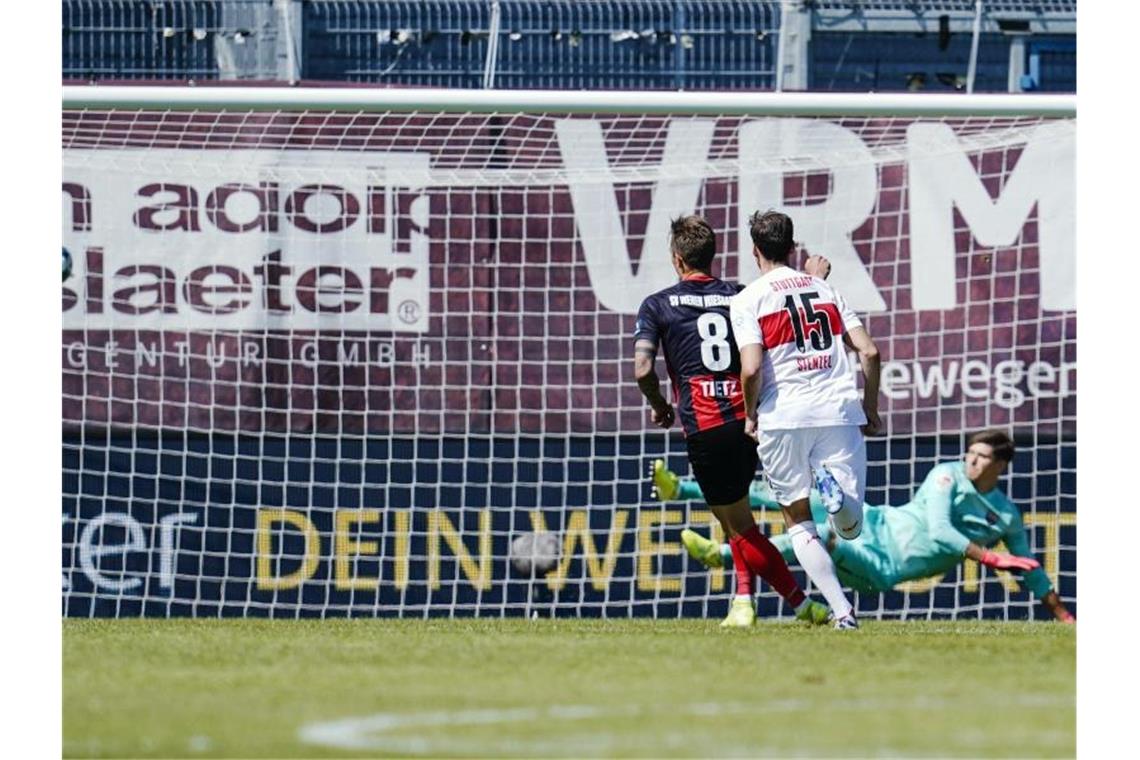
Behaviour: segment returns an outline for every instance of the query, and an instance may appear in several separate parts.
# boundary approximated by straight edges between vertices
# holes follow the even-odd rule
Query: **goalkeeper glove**
[[[1031,558],[1001,553],[985,549],[979,561],[984,565],[995,569],[1027,571],[1036,569],[1040,567],[1039,563]]]

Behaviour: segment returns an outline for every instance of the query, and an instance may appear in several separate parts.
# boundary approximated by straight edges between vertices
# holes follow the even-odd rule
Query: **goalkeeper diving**
[[[939,464],[929,473],[910,502],[900,507],[864,505],[864,528],[855,540],[838,540],[828,523],[828,507],[818,491],[811,491],[810,507],[820,528],[820,537],[831,555],[842,583],[855,590],[876,593],[890,590],[898,583],[941,575],[968,558],[992,568],[1020,573],[1020,580],[1059,622],[1072,623],[1076,620],[1061,601],[1038,562],[1033,558],[1019,510],[996,485],[1012,458],[1015,446],[1009,436],[998,430],[984,430],[971,437],[963,460]],[[657,459],[652,472],[657,497],[664,501],[704,499],[696,482],[680,478]],[[731,553],[724,547],[686,528],[680,537],[689,554],[708,568],[731,566]],[[754,508],[780,508],[763,481],[753,483],[748,499]],[[781,534],[770,539],[789,563],[796,561],[790,537]],[[1002,540],[1011,553],[995,552],[991,548]]]

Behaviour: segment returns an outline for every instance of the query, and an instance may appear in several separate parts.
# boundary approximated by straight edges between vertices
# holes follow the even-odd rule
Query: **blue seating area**
[[[507,88],[706,89],[761,89],[773,86],[779,11],[779,2],[731,2],[650,0],[615,2],[541,2],[509,0],[500,3],[499,50],[494,85]],[[388,2],[365,0],[358,2],[312,2],[304,4],[305,79],[384,82],[457,87],[481,87],[491,22],[490,3],[473,0],[443,3]]]
[[[896,32],[853,32],[815,32],[812,39],[810,89],[817,91],[900,91],[904,90],[941,91],[962,90],[965,86],[972,40],[969,34],[952,34],[945,49],[940,48],[937,34]],[[1006,92],[1007,88],[1010,47],[1009,38],[999,34],[983,34],[979,40],[975,92]]]
[[[1023,89],[1032,91],[1053,92],[1076,92],[1076,46],[1075,37],[1055,35],[1035,38],[1027,47],[1027,73],[1022,82]]]
[[[220,4],[206,1],[153,3],[146,0],[130,0],[123,2],[83,2],[68,0],[62,6],[63,78],[103,79],[169,78],[174,79],[218,79],[218,69],[214,44],[221,29]]]
[[[397,83],[418,86],[476,88],[481,86],[490,24],[490,2],[377,2],[365,0],[361,2],[308,2],[303,5],[303,78],[313,80]]]
[[[780,0],[464,0],[152,0],[62,0],[63,76],[65,80],[298,80],[476,88],[767,90],[776,89],[782,6]],[[801,87],[819,91],[938,91],[964,88],[969,64],[973,0],[906,1],[811,0],[792,7],[788,20],[808,25]],[[987,92],[1015,90],[1074,91],[1076,80],[1075,32],[1075,0],[988,0],[978,53],[975,91]],[[1024,49],[1024,76],[1010,76],[1011,64]]]

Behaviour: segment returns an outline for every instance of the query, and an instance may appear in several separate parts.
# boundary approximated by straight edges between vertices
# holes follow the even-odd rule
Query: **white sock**
[[[853,609],[843,592],[836,574],[834,563],[819,538],[814,522],[809,520],[792,526],[788,531],[798,561],[814,584],[818,587],[832,609],[836,619],[842,618],[850,613]]]

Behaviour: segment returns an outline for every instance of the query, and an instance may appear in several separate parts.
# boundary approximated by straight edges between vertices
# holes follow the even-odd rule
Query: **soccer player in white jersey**
[[[754,254],[762,275],[730,301],[731,324],[741,359],[741,379],[745,401],[745,432],[757,440],[757,451],[771,489],[784,514],[796,558],[832,608],[838,629],[858,628],[853,607],[843,592],[831,557],[820,539],[810,508],[809,493],[816,483],[828,507],[829,521],[835,533],[846,539],[857,537],[862,529],[866,463],[865,434],[879,431],[878,402],[880,358],[874,342],[842,297],[826,281],[788,267],[787,261],[794,248],[792,220],[786,214],[770,211],[754,213],[749,222]],[[861,402],[845,345],[858,353],[864,376],[864,389]]]

